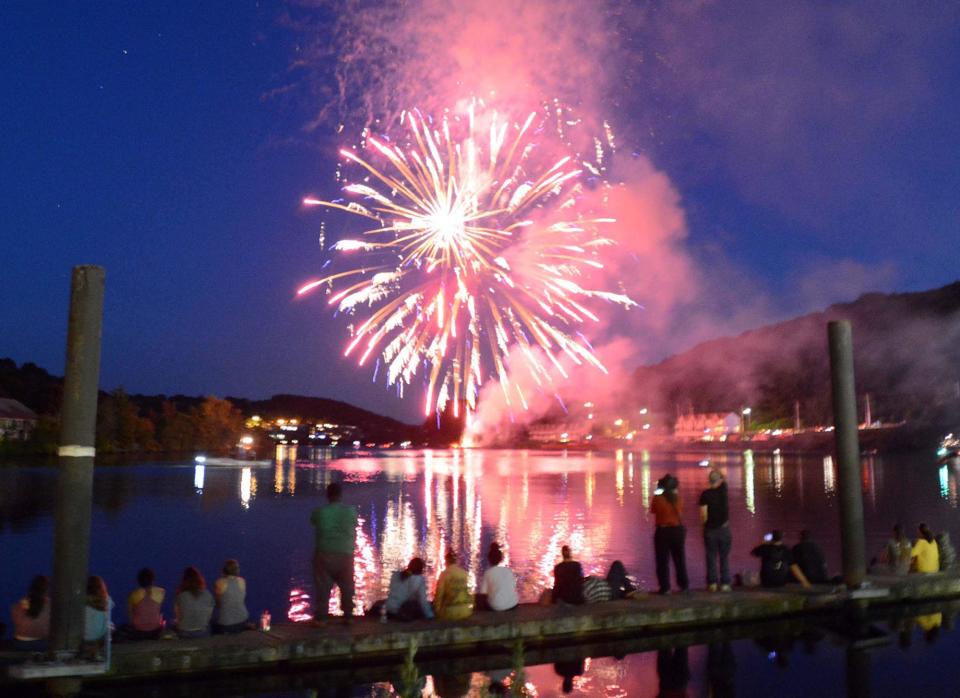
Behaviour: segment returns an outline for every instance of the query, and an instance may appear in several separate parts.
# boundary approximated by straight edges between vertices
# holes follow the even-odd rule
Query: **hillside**
[[[340,401],[322,398],[291,395],[277,395],[265,400],[231,397],[225,398],[244,416],[259,414],[266,418],[294,417],[306,420],[359,426],[361,437],[378,441],[423,440],[432,435],[423,432],[419,426],[411,426]],[[110,393],[100,391],[98,413],[98,441],[106,428],[112,430],[116,421],[133,421],[142,433],[141,438],[126,439],[142,447],[162,432],[165,423],[170,421],[172,414],[179,414],[191,420],[206,398],[200,396],[127,394],[120,388]],[[63,379],[29,362],[19,366],[10,358],[0,358],[0,397],[14,398],[55,422],[60,408]],[[165,446],[162,441],[144,450],[156,450]]]
[[[795,401],[799,402],[801,419],[806,424],[829,423],[831,416],[826,322],[848,318],[853,328],[857,393],[871,395],[872,418],[890,422],[903,420],[933,426],[954,424],[960,411],[960,281],[935,290],[898,294],[869,293],[852,302],[832,306],[823,311],[749,331],[740,335],[708,341],[660,363],[635,371],[636,398],[668,412],[730,410],[751,406],[755,423],[793,419]]]
[[[358,427],[365,436],[381,441],[390,441],[421,438],[419,427],[408,425],[394,419],[376,414],[344,402],[330,399],[295,395],[279,394],[265,400],[250,400],[232,397],[227,398],[247,416],[257,414],[270,419],[287,416],[291,416],[314,422],[324,422],[353,425]]]

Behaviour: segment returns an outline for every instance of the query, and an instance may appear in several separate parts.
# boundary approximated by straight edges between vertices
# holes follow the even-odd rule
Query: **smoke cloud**
[[[732,183],[744,199],[817,226],[823,207],[848,199],[848,172],[825,166],[834,158],[846,163],[923,104],[930,92],[931,75],[921,49],[928,36],[944,41],[935,12],[925,15],[891,5],[876,14],[853,6],[823,7],[757,3],[754,13],[711,2],[640,5],[622,0],[586,3],[581,0],[486,1],[450,0],[334,0],[291,4],[282,20],[298,37],[297,56],[286,83],[273,90],[281,98],[306,85],[316,109],[305,126],[307,133],[339,131],[352,140],[363,128],[386,129],[401,111],[415,107],[434,116],[478,96],[513,118],[555,102],[570,106],[582,121],[571,146],[584,153],[608,121],[621,142],[646,147],[640,154],[623,147],[608,164],[604,185],[584,192],[583,205],[603,210],[618,221],[602,231],[618,243],[585,286],[625,292],[641,306],[627,311],[612,304],[591,307],[600,319],[582,329],[608,372],[562,360],[567,379],[556,373],[552,385],[538,385],[513,354],[508,359],[515,391],[505,396],[499,383],[485,382],[476,421],[487,436],[516,428],[556,408],[566,397],[588,395],[595,404],[617,405],[638,367],[719,335],[726,335],[891,284],[899,278],[895,265],[823,258],[784,273],[792,304],[773,303],[768,288],[734,262],[725,249],[723,229],[690,240],[681,194],[651,153],[709,136],[711,148],[684,148],[688,158],[677,160],[695,182],[718,177]],[[756,394],[758,377],[752,373],[734,381],[740,394]],[[820,348],[819,327],[797,352],[796,362],[807,361],[807,346]],[[729,371],[730,358],[720,349],[703,364]],[[914,58],[901,61],[883,58],[892,41]],[[522,263],[523,249],[511,251],[511,264]],[[881,65],[882,81],[862,67]],[[772,340],[771,358],[784,351]]]
[[[491,0],[482,3],[469,0],[332,0],[327,2],[303,3],[291,7],[283,22],[296,30],[302,41],[292,75],[306,72],[320,108],[308,127],[386,123],[401,111],[415,106],[428,113],[437,113],[471,97],[493,98],[502,110],[528,111],[553,98],[577,107],[598,107],[603,94],[607,75],[601,65],[611,50],[609,16],[588,3],[565,0],[522,2]]]

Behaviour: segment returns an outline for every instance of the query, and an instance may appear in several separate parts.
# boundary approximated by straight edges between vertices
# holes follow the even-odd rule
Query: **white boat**
[[[274,461],[263,459],[265,460],[242,459],[226,457],[209,457],[200,455],[195,457],[194,461],[196,465],[216,467],[266,467],[272,465]]]
[[[960,458],[960,438],[951,433],[942,440],[937,452],[938,460],[944,462]]]

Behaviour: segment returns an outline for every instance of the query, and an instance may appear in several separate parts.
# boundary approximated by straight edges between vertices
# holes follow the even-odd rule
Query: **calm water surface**
[[[654,588],[653,523],[648,511],[656,480],[668,471],[678,475],[688,530],[687,559],[693,585],[704,585],[703,551],[695,503],[705,484],[704,454],[661,454],[636,451],[593,453],[518,451],[408,451],[332,458],[328,452],[280,451],[271,467],[232,469],[172,463],[97,467],[95,481],[91,571],[104,577],[119,608],[133,586],[138,568],[152,566],[161,585],[173,590],[185,565],[197,565],[212,584],[224,559],[235,556],[248,583],[248,603],[252,615],[269,608],[275,620],[305,618],[310,611],[311,510],[324,502],[323,489],[332,479],[345,482],[344,500],[359,507],[357,599],[365,607],[384,594],[391,573],[416,554],[426,559],[431,579],[446,547],[460,550],[473,582],[483,573],[483,552],[492,540],[501,541],[520,580],[521,599],[532,602],[549,581],[562,544],[570,544],[588,573],[604,573],[612,560],[620,559],[645,588]],[[727,471],[734,542],[731,563],[733,570],[756,568],[748,551],[772,528],[784,529],[791,543],[801,528],[809,528],[824,547],[832,570],[840,568],[835,466],[829,458],[748,453],[710,454],[711,461]],[[958,491],[955,472],[937,466],[930,454],[867,457],[861,463],[868,550],[879,550],[896,520],[913,528],[920,520],[958,536]],[[0,468],[0,596],[7,621],[9,604],[21,596],[31,575],[51,570],[55,468],[8,465]],[[594,688],[608,671],[649,674],[657,656],[644,654],[628,661],[595,660],[578,685],[589,695],[615,695]],[[695,647],[688,656],[693,677],[706,660]],[[534,682],[546,682],[549,667],[530,670]],[[817,660],[825,672],[830,662]]]

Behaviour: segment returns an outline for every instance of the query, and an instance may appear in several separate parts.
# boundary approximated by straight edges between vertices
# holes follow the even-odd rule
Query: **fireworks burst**
[[[356,266],[311,282],[298,289],[298,296],[325,285],[338,312],[369,313],[355,326],[344,355],[357,355],[362,366],[374,355],[383,360],[388,384],[409,385],[421,369],[426,387],[424,413],[442,412],[451,399],[457,416],[462,402],[473,412],[485,377],[499,380],[508,405],[514,397],[525,407],[527,400],[518,385],[511,385],[505,356],[517,348],[540,389],[552,382],[550,365],[564,378],[563,354],[576,366],[588,364],[605,371],[578,326],[600,320],[588,306],[598,299],[629,307],[635,303],[624,294],[585,287],[592,273],[603,268],[599,252],[613,243],[599,232],[614,219],[592,216],[579,210],[584,188],[581,166],[598,175],[599,165],[577,161],[570,155],[547,161],[545,144],[539,138],[546,117],[534,111],[522,123],[513,122],[476,103],[462,116],[444,117],[435,124],[415,110],[401,115],[402,139],[396,143],[369,135],[364,142],[369,160],[348,149],[340,152],[348,164],[363,171],[363,178],[342,188],[350,198],[331,202],[305,198],[304,203],[346,211],[374,222],[359,239],[342,239],[332,247],[344,257],[359,255]]]

